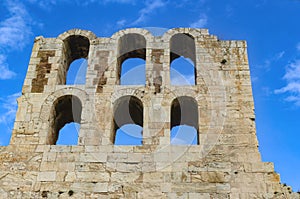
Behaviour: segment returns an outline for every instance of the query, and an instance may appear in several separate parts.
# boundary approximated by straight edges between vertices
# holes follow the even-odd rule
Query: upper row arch
[[[115,33],[111,36],[111,38],[117,40],[122,37],[129,34],[137,34],[142,35],[147,41],[151,41],[155,38],[154,37],[151,33],[151,32],[145,29],[139,28],[130,28],[122,30],[121,30]]]
[[[58,36],[58,40],[59,39],[63,41],[67,39],[68,37],[73,36],[81,36],[85,37],[90,41],[91,41],[97,38],[97,37],[92,31],[77,29],[72,29],[67,31],[66,31]]]
[[[161,37],[163,41],[169,41],[172,36],[180,33],[184,34],[188,34],[194,38],[196,38],[204,34],[207,35],[209,30],[205,29],[185,28],[174,28],[166,31]],[[127,34],[133,33],[143,35],[147,41],[151,41],[155,39],[152,33],[148,30],[141,28],[129,28],[127,29],[121,30],[115,33],[111,36],[112,39],[117,40],[123,36]],[[66,31],[58,36],[58,40],[59,39],[63,41],[67,39],[68,37],[73,36],[81,36],[87,38],[90,42],[93,40],[97,39],[97,37],[92,31],[77,29],[72,29],[67,31]]]

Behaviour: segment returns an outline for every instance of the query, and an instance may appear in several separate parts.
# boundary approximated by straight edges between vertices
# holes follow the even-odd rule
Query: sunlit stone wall
[[[90,31],[76,29],[68,31],[55,38],[37,37],[34,44],[21,96],[18,100],[18,108],[10,146],[0,148],[0,198],[191,198],[246,198],[299,198],[298,193],[292,193],[291,188],[280,184],[279,175],[274,172],[273,164],[262,162],[258,148],[255,126],[254,108],[247,54],[247,46],[245,41],[223,41],[212,35],[205,29],[177,28],[169,30],[160,36],[154,36],[147,30],[134,28],[119,31],[109,38],[98,37]],[[145,61],[144,83],[137,85],[122,85],[120,80],[123,76],[122,67],[127,59],[138,58]],[[179,57],[187,60],[192,66],[192,82],[177,85],[170,76],[171,66]],[[135,125],[142,128],[140,144],[123,146],[115,143],[117,130],[126,125]],[[65,85],[70,63],[81,58],[87,59],[86,84]],[[56,145],[60,131],[67,123],[77,123],[81,126],[76,133],[78,140],[77,145]],[[180,126],[184,129],[175,142],[170,129]],[[192,133],[187,129],[194,129],[193,139],[189,140],[187,135]],[[141,74],[132,73],[129,77],[133,79]]]

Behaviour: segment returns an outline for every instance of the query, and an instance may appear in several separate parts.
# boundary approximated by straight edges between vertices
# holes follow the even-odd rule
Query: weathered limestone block
[[[76,182],[72,184],[71,189],[72,190],[74,190],[74,192],[93,192],[97,193],[102,192],[107,192],[108,190],[108,183],[104,183],[82,182]]]
[[[202,182],[219,183],[223,183],[228,182],[230,181],[230,177],[229,173],[223,172],[215,172],[209,171],[211,172],[198,172],[194,174],[192,172],[191,177],[192,182]]]
[[[39,172],[37,177],[37,181],[52,181],[52,182],[56,180],[56,171],[42,171],[44,172]]]

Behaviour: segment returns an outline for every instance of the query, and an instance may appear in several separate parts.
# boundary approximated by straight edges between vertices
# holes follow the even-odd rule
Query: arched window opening
[[[127,58],[123,63],[121,67],[121,75],[120,84],[123,85],[145,85],[145,60],[140,58]]]
[[[142,141],[143,119],[143,105],[141,101],[137,98],[133,96],[125,96],[116,101],[114,108],[114,134],[113,140],[115,145],[142,145]]]
[[[179,33],[180,34],[176,34],[171,38],[170,43],[170,74],[171,84],[174,85],[196,85],[196,56],[195,51],[196,51],[194,38],[191,36],[192,35]]]
[[[68,72],[66,79],[66,84],[69,85],[75,85],[85,84],[86,80],[87,62],[88,61],[84,58],[80,58],[75,60],[70,64]]]
[[[122,84],[123,74],[124,69],[122,68],[129,64],[131,65],[130,69],[134,69],[132,71],[132,73],[138,72],[141,72],[139,68],[145,68],[145,66],[141,67],[137,67],[136,63],[138,59],[132,59],[131,61],[131,58],[138,58],[144,60],[144,62],[139,61],[140,65],[145,65],[146,55],[146,41],[144,37],[144,36],[135,33],[131,33],[123,36],[119,39],[118,46],[118,51],[117,68],[118,83],[122,85],[128,85],[126,81],[125,80],[125,84]],[[138,81],[138,85],[139,84],[145,85],[145,79],[143,79],[145,76],[145,69],[143,69],[144,73]],[[127,70],[129,69],[125,69],[125,71]],[[138,75],[142,75],[140,74],[138,73]],[[142,83],[142,79],[144,80]],[[127,61],[127,63],[124,62]]]
[[[184,96],[183,97],[179,97],[173,100],[171,107],[171,133],[170,140],[171,144],[178,145],[195,145],[199,144],[198,133],[198,108],[197,103],[193,98]]]
[[[62,84],[66,84],[67,78],[68,76],[69,78],[69,71],[71,74],[74,73],[69,70],[71,67],[71,63],[73,64],[74,61],[77,60],[82,63],[83,62],[82,58],[87,59],[88,57],[89,52],[90,42],[88,38],[80,35],[74,35],[70,36],[64,40],[64,53],[65,57],[64,64],[64,69],[61,74],[62,76],[60,79]],[[80,75],[83,76],[85,80],[85,76],[86,69],[83,69],[86,67],[87,63],[85,63],[81,66],[83,67],[82,71],[80,71],[85,73]],[[75,61],[75,65],[78,64]],[[79,82],[73,82],[77,84]]]
[[[63,96],[56,100],[53,106],[52,113],[50,118],[50,122],[51,126],[47,141],[48,144],[57,144],[64,145],[77,144],[78,140],[78,134],[80,127],[81,118],[82,106],[81,102],[78,97],[70,95],[66,95],[68,96]],[[62,133],[64,135],[59,135]]]

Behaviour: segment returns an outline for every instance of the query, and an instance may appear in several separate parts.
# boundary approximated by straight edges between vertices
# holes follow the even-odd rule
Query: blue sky
[[[275,170],[281,174],[282,182],[293,186],[294,191],[300,190],[300,101],[300,28],[299,24],[300,14],[300,1],[294,0],[252,0],[240,1],[232,0],[224,1],[202,0],[189,1],[185,0],[148,0],[144,1],[132,0],[105,0],[101,1],[91,0],[82,1],[76,0],[2,0],[0,6],[0,146],[8,144],[15,115],[16,105],[15,99],[19,96],[25,76],[33,42],[35,36],[56,37],[68,29],[79,28],[93,31],[97,36],[108,37],[120,29],[135,27],[158,27],[162,28],[185,27],[208,28],[210,33],[216,35],[223,40],[247,40],[249,60],[252,78],[256,117],[257,133],[263,160],[275,162]]]

